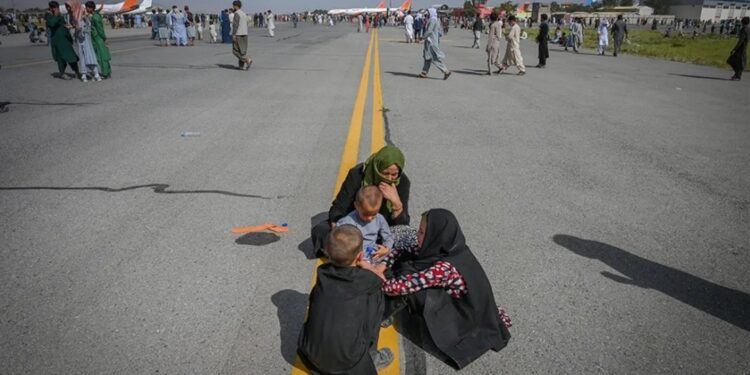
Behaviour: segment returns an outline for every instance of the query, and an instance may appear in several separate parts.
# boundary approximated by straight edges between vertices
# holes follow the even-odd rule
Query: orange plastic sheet
[[[244,234],[254,232],[271,231],[277,233],[287,233],[290,229],[286,226],[282,226],[274,224],[268,223],[259,225],[240,227],[236,227],[231,229],[231,233],[236,234]]]

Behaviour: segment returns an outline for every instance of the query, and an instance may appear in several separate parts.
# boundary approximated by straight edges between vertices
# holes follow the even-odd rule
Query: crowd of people
[[[53,58],[59,67],[57,77],[61,79],[72,79],[65,73],[68,66],[82,82],[86,82],[91,78],[97,82],[110,77],[111,73],[110,61],[111,57],[108,46],[102,17],[96,10],[96,4],[92,1],[87,1],[83,7],[79,1],[70,1],[64,5],[67,11],[65,15],[61,14],[59,2],[55,1],[49,1],[49,12],[45,18]]]

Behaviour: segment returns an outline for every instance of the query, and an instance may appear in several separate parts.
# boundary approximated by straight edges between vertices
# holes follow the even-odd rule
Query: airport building
[[[677,0],[674,5],[670,5],[670,13],[676,17],[682,19],[691,19],[703,21],[717,21],[731,19],[741,18],[745,16],[750,16],[750,0]]]

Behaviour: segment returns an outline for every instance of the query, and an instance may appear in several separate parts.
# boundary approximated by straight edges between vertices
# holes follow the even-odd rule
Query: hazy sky
[[[252,11],[271,9],[277,12],[287,12],[305,10],[362,7],[375,7],[380,0],[248,0],[243,2],[243,7]],[[188,5],[195,11],[215,11],[219,9],[230,7],[232,0],[152,0],[160,6]],[[0,0],[0,7],[11,7],[13,3],[20,9],[24,9],[32,7],[45,7],[49,0]],[[413,0],[413,8],[425,8],[435,4],[447,4],[451,6],[459,6],[463,4],[463,0]],[[123,0],[94,0],[98,3],[116,3]],[[390,0],[393,7],[399,7],[404,0]],[[489,0],[489,5],[502,4],[502,0]],[[65,0],[56,0],[61,3]]]

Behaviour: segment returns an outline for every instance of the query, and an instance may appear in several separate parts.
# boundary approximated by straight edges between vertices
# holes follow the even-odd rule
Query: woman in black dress
[[[415,245],[410,247],[396,245],[394,251],[384,258],[386,265],[391,267],[393,276],[386,279],[383,286],[384,293],[391,298],[391,306],[405,305],[408,309],[409,324],[417,323],[426,326],[426,335],[422,334],[422,340],[427,339],[440,353],[435,353],[450,365],[458,369],[463,368],[490,350],[498,351],[506,346],[510,338],[508,329],[511,325],[510,319],[503,309],[496,305],[492,289],[484,270],[465,242],[465,238],[455,217],[449,210],[434,209],[423,214]],[[384,267],[372,268],[382,273]],[[402,328],[410,329],[402,323]]]

